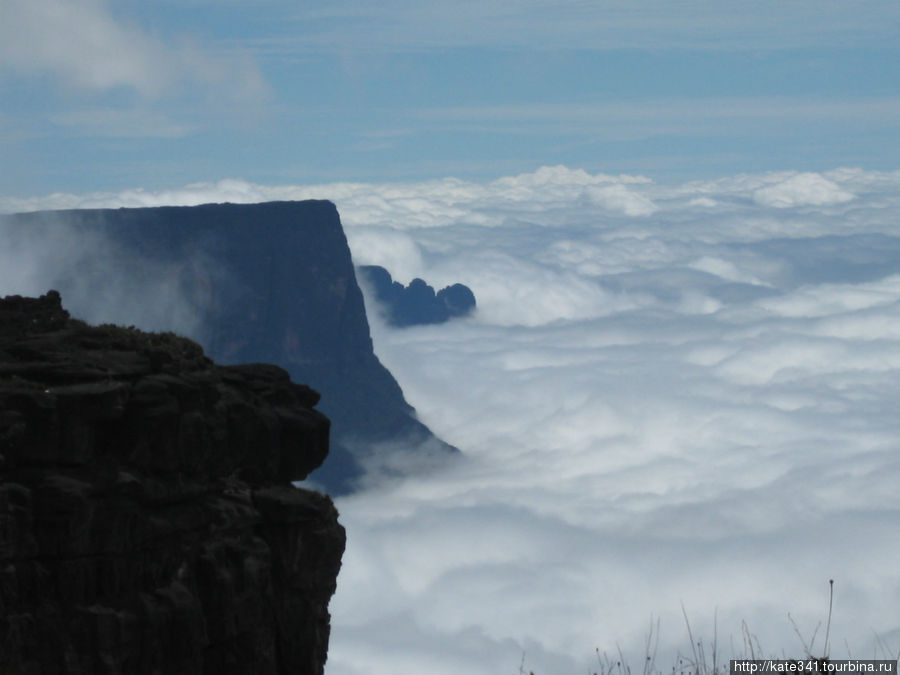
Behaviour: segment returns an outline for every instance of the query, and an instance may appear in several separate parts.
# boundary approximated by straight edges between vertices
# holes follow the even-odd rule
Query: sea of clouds
[[[416,674],[583,673],[600,670],[595,649],[643,669],[648,634],[659,641],[658,669],[670,672],[678,653],[693,656],[685,616],[708,658],[750,654],[747,641],[764,654],[796,658],[824,652],[830,578],[834,580],[833,618],[827,632],[831,657],[896,658],[900,647],[900,494],[900,174],[840,168],[826,173],[777,172],[663,185],[638,176],[594,175],[560,166],[547,168],[482,184],[453,179],[411,183],[263,187],[234,179],[176,190],[0,200],[0,211],[327,198],[338,205],[356,264],[382,264],[403,284],[419,275],[437,288],[459,281],[473,288],[479,303],[475,316],[438,326],[389,329],[370,311],[375,348],[427,425],[465,453],[460,461],[337,500],[349,540],[335,598],[328,675]]]

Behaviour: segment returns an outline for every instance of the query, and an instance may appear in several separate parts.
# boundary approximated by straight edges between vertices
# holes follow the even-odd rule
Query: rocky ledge
[[[41,674],[322,674],[329,637],[328,603],[334,589],[346,538],[329,497],[291,486],[321,464],[328,451],[329,420],[313,408],[320,397],[310,388],[292,383],[284,370],[270,365],[215,366],[194,342],[168,334],[155,334],[112,326],[91,327],[68,316],[55,291],[35,300],[13,296],[0,300],[0,673]]]

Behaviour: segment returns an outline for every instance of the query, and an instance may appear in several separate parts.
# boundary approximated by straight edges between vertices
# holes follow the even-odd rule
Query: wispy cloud
[[[410,113],[418,119],[445,127],[470,130],[478,129],[495,133],[554,132],[572,135],[590,134],[593,138],[617,141],[647,137],[660,134],[705,135],[739,129],[744,133],[752,132],[754,124],[763,125],[771,133],[773,124],[785,128],[813,123],[868,124],[895,127],[900,116],[900,98],[891,97],[851,100],[834,100],[779,96],[746,98],[729,97],[648,99],[636,102],[554,103],[529,103],[421,109]]]
[[[146,95],[158,95],[170,82],[176,63],[163,44],[136,27],[118,22],[101,0],[76,3],[68,0],[13,0],[4,3],[0,16],[0,53],[4,67],[29,72],[48,71],[60,77],[66,84],[87,89],[106,89],[118,86],[129,86]]]
[[[228,85],[235,91],[258,96],[265,88],[257,67],[248,59],[220,53],[184,36],[165,39],[132,22],[118,18],[104,0],[9,0],[0,7],[0,68],[25,75],[52,74],[63,87],[92,92],[101,92],[125,87],[147,98],[155,98],[184,86]]]
[[[406,0],[396,0],[376,4],[342,1],[325,6],[311,5],[296,12],[295,25],[305,39],[293,43],[293,49],[312,51],[398,51],[465,47],[561,49],[679,48],[724,50],[741,49],[778,49],[826,44],[834,46],[863,45],[892,46],[900,14],[895,4],[885,0],[867,4],[865,13],[847,2],[801,0],[779,4],[777,13],[763,1],[724,6],[697,0],[675,3],[658,0],[637,4],[620,0],[550,2],[545,0],[510,3],[497,1],[424,5]]]
[[[176,138],[185,136],[196,130],[194,126],[170,119],[161,113],[132,109],[99,109],[63,112],[51,115],[50,120],[54,125],[71,130],[81,136],[108,138]]]

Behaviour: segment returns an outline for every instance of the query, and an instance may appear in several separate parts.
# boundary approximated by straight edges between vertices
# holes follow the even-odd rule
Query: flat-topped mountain
[[[284,367],[295,381],[307,383],[321,393],[319,408],[332,420],[331,452],[326,462],[310,477],[334,493],[351,491],[364,466],[378,465],[381,453],[411,447],[422,455],[442,455],[456,450],[440,441],[417,419],[394,378],[374,355],[362,294],[357,283],[348,245],[335,206],[326,200],[242,205],[216,204],[197,206],[36,212],[0,217],[0,240],[50,261],[29,274],[41,277],[42,289],[58,288],[75,314],[89,319],[131,323],[127,316],[151,315],[160,327],[188,332],[219,363],[267,362]]]

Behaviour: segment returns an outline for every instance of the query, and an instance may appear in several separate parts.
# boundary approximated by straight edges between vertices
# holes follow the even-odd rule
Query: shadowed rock
[[[454,284],[435,293],[434,288],[421,279],[417,278],[411,281],[407,287],[393,280],[389,272],[383,267],[370,265],[357,268],[361,276],[370,285],[376,300],[382,306],[388,324],[398,327],[445,322],[452,318],[465,316],[471,313],[476,305],[475,297],[470,288],[462,284]]]
[[[366,465],[378,464],[380,449],[402,447],[408,452],[449,456],[456,450],[439,440],[418,420],[394,378],[374,355],[364,303],[336,207],[327,200],[254,204],[211,204],[199,206],[39,212],[0,217],[0,237],[21,244],[28,234],[48,242],[58,241],[60,231],[81,242],[88,238],[101,242],[108,261],[91,252],[81,253],[83,262],[53,278],[53,269],[45,269],[49,287],[58,288],[70,303],[87,284],[81,277],[100,266],[108,273],[89,284],[93,292],[78,305],[79,314],[98,305],[150,306],[158,314],[193,318],[197,331],[191,334],[218,363],[267,362],[284,367],[295,381],[308,383],[323,395],[319,409],[332,420],[331,448],[327,461],[310,477],[334,494],[351,492]],[[108,300],[99,304],[93,293]]]
[[[328,451],[329,420],[314,409],[319,397],[313,389],[291,382],[286,371],[272,365],[215,366],[196,343],[169,333],[156,334],[112,326],[92,327],[69,317],[55,291],[37,299],[10,297],[0,300],[0,672],[45,675],[61,673],[220,674],[322,674],[329,638],[328,602],[334,591],[346,538],[329,497],[291,486],[321,464]]]

